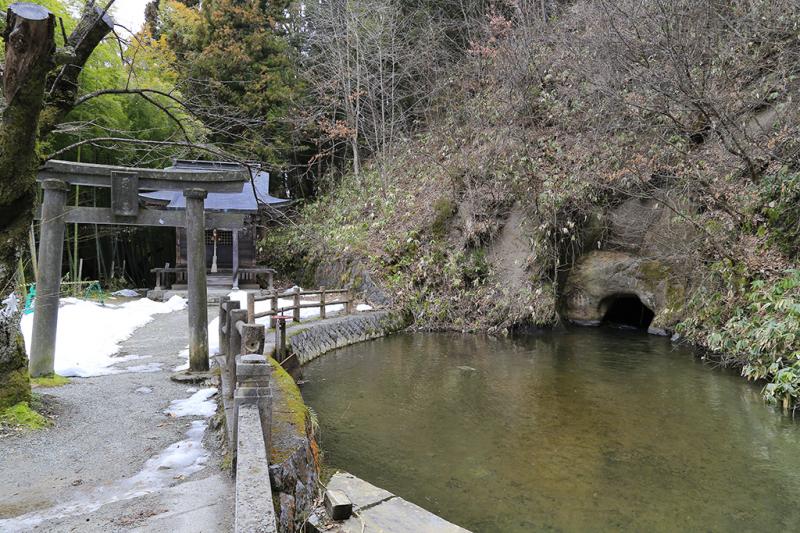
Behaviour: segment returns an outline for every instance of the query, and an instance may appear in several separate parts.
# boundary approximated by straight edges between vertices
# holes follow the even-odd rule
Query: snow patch
[[[162,363],[148,363],[141,365],[129,366],[125,368],[125,372],[136,373],[150,373],[157,372],[161,371]]]
[[[209,399],[217,393],[217,388],[212,387],[199,390],[187,399],[173,400],[170,405],[164,412],[165,414],[176,417],[191,416],[200,416],[207,417],[211,416],[216,412],[217,406],[216,402]]]
[[[366,304],[359,304],[356,306],[356,310],[360,312],[369,311],[373,310],[373,306]]]
[[[112,296],[125,297],[138,297],[139,295],[137,292],[131,289],[122,289],[111,293]]]
[[[0,519],[0,531],[11,532],[29,531],[43,522],[92,513],[106,504],[132,499],[156,492],[171,485],[174,481],[190,475],[204,468],[210,456],[201,443],[207,424],[203,419],[192,422],[184,440],[174,443],[147,461],[140,472],[131,477],[93,488],[78,491],[73,498],[48,509],[28,513],[12,519]]]
[[[102,305],[95,302],[73,298],[64,298],[60,300],[55,359],[55,372],[63,376],[84,377],[113,374],[123,372],[110,366],[128,359],[122,357],[111,357],[120,350],[120,343],[130,337],[134,331],[153,320],[153,315],[176,311],[186,308],[186,300],[178,296],[174,296],[166,302],[157,302],[147,299],[136,300],[117,305]],[[27,349],[30,350],[34,313],[26,315],[22,318],[21,325]]]

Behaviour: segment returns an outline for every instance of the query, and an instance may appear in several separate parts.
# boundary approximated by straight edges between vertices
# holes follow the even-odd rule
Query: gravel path
[[[218,468],[220,459],[210,444],[205,446],[209,455],[204,467],[195,472],[182,473],[182,463],[148,470],[149,461],[180,441],[184,451],[199,443],[187,441],[187,430],[202,424],[200,415],[176,418],[163,414],[171,401],[191,397],[188,386],[172,382],[169,377],[175,367],[183,362],[177,355],[188,343],[186,310],[154,316],[154,320],[134,333],[123,345],[120,355],[134,354],[149,357],[115,365],[121,370],[139,366],[139,371],[89,378],[74,378],[67,386],[37,391],[54,399],[57,415],[54,426],[48,429],[8,438],[0,442],[0,530],[69,531],[161,531],[221,532],[232,530],[234,488],[229,476]],[[31,519],[24,527],[10,519],[21,515]],[[139,490],[142,480],[149,489]],[[131,477],[138,483],[131,489]]]

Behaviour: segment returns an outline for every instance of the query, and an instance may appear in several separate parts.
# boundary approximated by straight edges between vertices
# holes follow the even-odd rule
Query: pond
[[[662,531],[687,530],[723,531],[792,530],[800,520],[800,467],[800,426],[763,403],[757,387],[731,372],[714,368],[698,359],[691,350],[645,334],[601,328],[582,328],[505,340],[454,334],[403,334],[343,348],[307,364],[302,392],[307,402],[318,414],[326,466],[348,471],[476,532],[581,531],[593,530]]]

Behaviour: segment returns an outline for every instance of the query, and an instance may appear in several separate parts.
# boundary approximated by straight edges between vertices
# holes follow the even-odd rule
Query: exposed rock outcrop
[[[587,325],[598,325],[616,299],[627,296],[636,296],[655,316],[649,329],[651,333],[666,334],[679,321],[688,288],[691,283],[691,274],[688,265],[682,264],[680,258],[687,257],[696,233],[689,223],[675,216],[665,203],[652,198],[631,198],[603,215],[605,234],[597,236],[595,241],[600,249],[591,250],[579,257],[569,272],[562,293],[561,316],[572,322]],[[671,202],[685,203],[672,198]],[[670,193],[662,192],[665,197]]]
[[[381,307],[392,305],[392,301],[389,295],[373,281],[367,268],[357,262],[342,260],[319,264],[315,272],[314,280],[318,286],[335,287],[347,287],[358,293],[362,294],[367,303]]]
[[[675,322],[675,313],[683,304],[684,287],[672,277],[668,267],[656,260],[646,259],[629,253],[614,251],[595,251],[582,256],[570,273],[564,292],[563,305],[563,316],[573,322],[584,325],[597,325],[602,321],[610,305],[618,296],[635,296],[656,315],[650,329],[655,333],[665,333]]]

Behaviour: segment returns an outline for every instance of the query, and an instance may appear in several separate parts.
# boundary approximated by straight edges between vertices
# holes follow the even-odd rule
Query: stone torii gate
[[[205,213],[205,198],[209,192],[241,192],[250,175],[246,169],[204,170],[134,168],[51,160],[38,170],[38,178],[44,190],[41,212],[36,215],[42,221],[39,249],[37,294],[30,354],[30,374],[34,377],[53,374],[54,364],[65,223],[181,227],[185,227],[187,235],[187,258],[190,372],[203,372],[209,369],[207,321],[207,296],[205,254],[205,225],[207,219],[212,227],[241,228],[244,223],[244,215],[223,213]],[[66,207],[69,185],[79,185],[111,188],[111,207]],[[147,209],[139,207],[139,191],[164,190],[182,191],[186,199],[186,211]]]

